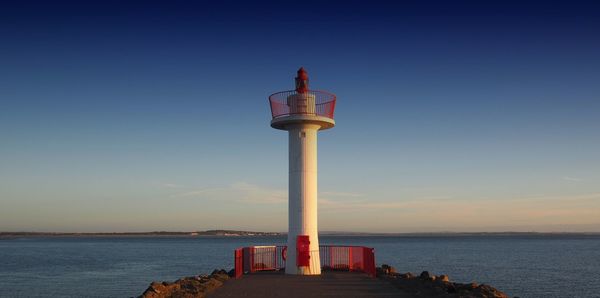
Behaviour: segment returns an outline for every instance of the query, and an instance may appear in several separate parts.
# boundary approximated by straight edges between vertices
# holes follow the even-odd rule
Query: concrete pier
[[[240,279],[233,279],[225,282],[224,286],[207,295],[208,298],[243,297],[277,297],[292,298],[323,297],[391,297],[403,298],[413,296],[398,289],[388,282],[370,277],[365,274],[350,272],[330,272],[326,271],[319,275],[288,275],[277,272],[265,272],[246,275]]]

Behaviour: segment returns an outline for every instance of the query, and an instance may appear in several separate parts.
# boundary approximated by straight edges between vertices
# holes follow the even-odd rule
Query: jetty
[[[278,297],[295,298],[318,297],[413,297],[407,294],[404,294],[390,283],[380,279],[373,278],[365,274],[350,272],[325,271],[320,275],[291,275],[280,272],[263,272],[247,275],[240,279],[234,279],[226,282],[224,286],[207,295],[208,298],[245,297]]]
[[[308,297],[424,297],[485,298],[509,298],[506,294],[489,285],[473,283],[461,283],[451,282],[447,275],[432,275],[426,271],[417,276],[411,273],[397,273],[393,267],[384,264],[377,268],[377,277],[359,272],[322,270],[321,275],[296,275],[284,274],[284,270],[262,271],[246,274],[239,278],[235,278],[235,269],[228,271],[215,269],[211,275],[201,275],[182,278],[174,282],[153,282],[139,298],[202,298],[247,297],[281,297],[285,298]]]

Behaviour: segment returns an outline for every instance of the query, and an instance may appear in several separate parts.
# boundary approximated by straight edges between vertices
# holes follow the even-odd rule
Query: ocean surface
[[[216,268],[232,269],[233,265],[233,250],[239,246],[284,244],[284,237],[60,237],[37,238],[0,239],[0,297],[128,297],[140,295],[148,286],[151,281],[175,280],[181,277],[209,273]],[[386,263],[395,267],[400,272],[412,272],[417,274],[424,270],[437,274],[449,274],[451,281],[464,282],[476,281],[494,286],[512,296],[527,297],[600,297],[600,236],[582,235],[522,236],[417,236],[384,237],[374,236],[320,236],[320,244],[339,244],[371,246],[375,248],[377,264]]]

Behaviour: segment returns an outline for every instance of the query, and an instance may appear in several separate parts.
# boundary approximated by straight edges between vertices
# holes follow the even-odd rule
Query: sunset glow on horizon
[[[179,231],[222,229],[286,232],[287,228],[288,165],[286,133],[271,129],[268,97],[273,91],[294,89],[295,71],[302,66],[310,72],[311,88],[330,90],[336,94],[335,129],[319,132],[319,230],[358,232],[600,232],[600,19],[593,4],[452,3],[422,4],[348,2],[310,3],[300,7],[294,2],[253,4],[119,2],[7,4],[0,14],[0,231],[78,232]]]

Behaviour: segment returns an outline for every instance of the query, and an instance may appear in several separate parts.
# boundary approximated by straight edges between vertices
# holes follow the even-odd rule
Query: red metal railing
[[[374,248],[359,246],[341,246],[323,245],[319,247],[320,265],[323,270],[329,270],[352,271],[364,272],[375,278],[376,271],[375,264]],[[236,278],[240,277],[243,273],[250,273],[259,271],[278,270],[285,268],[285,260],[282,254],[287,246],[252,246],[237,249],[235,255],[235,266]]]
[[[323,91],[310,90],[305,93],[300,93],[294,90],[289,91],[285,91],[272,94],[269,98],[271,109],[273,119],[280,117],[294,115],[314,115],[326,117],[333,119],[336,101],[336,97],[334,94]]]

